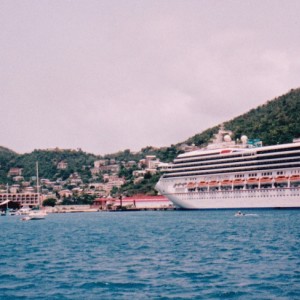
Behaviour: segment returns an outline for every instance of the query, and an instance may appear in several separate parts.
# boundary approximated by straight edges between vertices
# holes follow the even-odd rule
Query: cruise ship
[[[259,140],[249,140],[245,135],[237,142],[231,140],[231,132],[221,127],[219,131],[215,136],[213,142],[205,148],[181,154],[167,167],[163,170],[163,174],[155,188],[163,195],[170,199],[177,207],[185,209],[203,209],[266,208],[300,208],[300,141],[295,139],[293,143],[270,146],[263,146]]]

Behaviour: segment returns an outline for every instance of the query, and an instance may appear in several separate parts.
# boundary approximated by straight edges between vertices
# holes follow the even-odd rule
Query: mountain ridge
[[[150,146],[143,148],[137,152],[132,152],[128,149],[114,153],[103,155],[97,155],[79,150],[62,149],[42,150],[35,150],[29,153],[23,154],[19,154],[14,151],[0,145],[0,183],[6,183],[8,179],[7,175],[10,168],[15,167],[24,168],[23,175],[28,178],[35,175],[35,162],[40,161],[40,177],[55,179],[60,177],[65,178],[73,172],[78,172],[85,177],[87,182],[91,176],[91,171],[94,161],[100,159],[116,160],[120,165],[124,162],[133,161],[137,162],[148,155],[154,155],[163,162],[170,162],[180,153],[182,153],[182,144],[193,145],[200,147],[207,145],[219,128],[220,124],[195,135],[180,143],[166,147],[157,148]],[[232,139],[237,139],[246,134],[250,138],[258,138],[266,145],[279,144],[292,142],[294,138],[300,137],[300,88],[291,90],[287,93],[250,110],[247,112],[223,123],[225,128],[233,132]],[[62,161],[68,161],[68,170],[57,171],[56,164]],[[123,169],[120,174],[130,177],[132,175]]]
[[[298,138],[300,135],[300,88],[292,89],[287,93],[274,99],[270,100],[263,104],[243,114],[223,123],[226,129],[233,131],[233,138],[236,139],[241,137],[241,135],[246,135],[250,138],[258,138],[262,141],[264,145],[270,145],[287,143],[292,142],[294,138]],[[218,130],[221,124],[220,124],[195,135],[183,142],[189,144],[194,144],[197,146],[203,146],[209,142],[213,136]]]

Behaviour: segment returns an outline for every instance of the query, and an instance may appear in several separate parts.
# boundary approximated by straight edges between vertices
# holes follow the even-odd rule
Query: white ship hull
[[[229,136],[223,136],[227,132],[221,129],[215,138],[214,142],[205,149],[200,149],[192,152],[181,154],[166,168],[156,187],[159,192],[173,202],[176,206],[186,209],[219,209],[252,208],[300,208],[300,142],[278,145],[253,148],[247,144],[239,145],[232,142]],[[245,136],[241,138],[245,143],[247,139]]]
[[[300,208],[300,188],[286,188],[284,189],[269,189],[251,190],[229,191],[203,192],[177,193],[167,194],[169,193],[163,194],[179,208],[190,209],[218,209],[249,208]]]

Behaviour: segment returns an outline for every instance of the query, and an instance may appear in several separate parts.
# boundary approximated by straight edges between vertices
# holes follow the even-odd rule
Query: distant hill
[[[12,150],[5,147],[0,146],[0,151],[1,155],[3,153],[9,154],[16,155],[18,154]]]
[[[78,172],[81,176],[84,182],[88,182],[91,177],[91,169],[93,166],[93,162],[99,159],[114,159],[121,167],[120,175],[131,179],[129,186],[124,186],[124,190],[134,192],[134,191],[145,192],[153,191],[153,186],[159,175],[146,179],[138,185],[132,184],[132,169],[128,170],[122,167],[123,162],[133,161],[137,162],[148,155],[156,155],[162,162],[170,162],[180,153],[182,153],[181,146],[184,143],[190,145],[194,144],[201,147],[209,143],[213,136],[220,129],[218,125],[193,136],[185,141],[168,147],[156,148],[148,146],[135,153],[127,149],[116,153],[103,156],[99,156],[78,150],[34,150],[33,152],[25,154],[19,154],[9,149],[0,146],[0,184],[12,180],[7,177],[8,172],[11,167],[19,167],[23,169],[23,175],[27,181],[31,176],[35,176],[35,162],[39,161],[39,170],[40,178],[46,178],[53,180],[60,178],[65,179],[74,172]],[[292,142],[293,138],[300,138],[300,89],[294,89],[286,94],[268,102],[244,114],[224,123],[225,127],[233,132],[233,139],[241,138],[241,135],[246,135],[250,138],[257,138],[262,140],[264,145],[271,145]],[[60,161],[64,161],[68,163],[68,168],[65,170],[58,170],[57,165]]]
[[[18,155],[17,153],[7,148],[0,146],[0,183],[6,182],[7,178],[7,173],[9,169],[11,162],[13,162],[16,158]]]
[[[233,138],[239,138],[243,135],[247,135],[250,138],[258,138],[263,141],[263,145],[271,145],[292,142],[293,139],[300,137],[300,88],[292,90],[288,93],[266,103],[244,114],[224,123],[225,128],[232,131],[234,135]],[[209,141],[218,130],[219,126],[216,126],[192,137],[185,141],[188,144],[194,144],[198,146],[202,146],[208,143]]]
[[[64,180],[69,177],[70,173],[76,172],[80,173],[83,177],[83,179],[87,179],[91,177],[90,168],[93,167],[93,162],[101,157],[81,151],[73,150],[66,150],[58,149],[56,150],[34,150],[33,152],[18,156],[14,162],[14,166],[17,167],[23,168],[23,176],[27,178],[31,177],[36,175],[36,162],[39,161],[39,172],[40,178],[44,178],[53,179],[61,178]],[[62,161],[66,161],[69,167],[65,170],[57,170],[57,164]]]

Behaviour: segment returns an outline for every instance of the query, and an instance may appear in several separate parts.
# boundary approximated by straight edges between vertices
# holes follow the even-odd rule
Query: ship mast
[[[36,185],[37,191],[38,203],[39,208],[40,206],[40,199],[39,184],[39,179],[38,160],[36,163]]]
[[[9,186],[8,188],[8,184],[7,182],[6,196],[6,202],[7,200],[6,207],[6,214],[8,210],[8,192]]]

